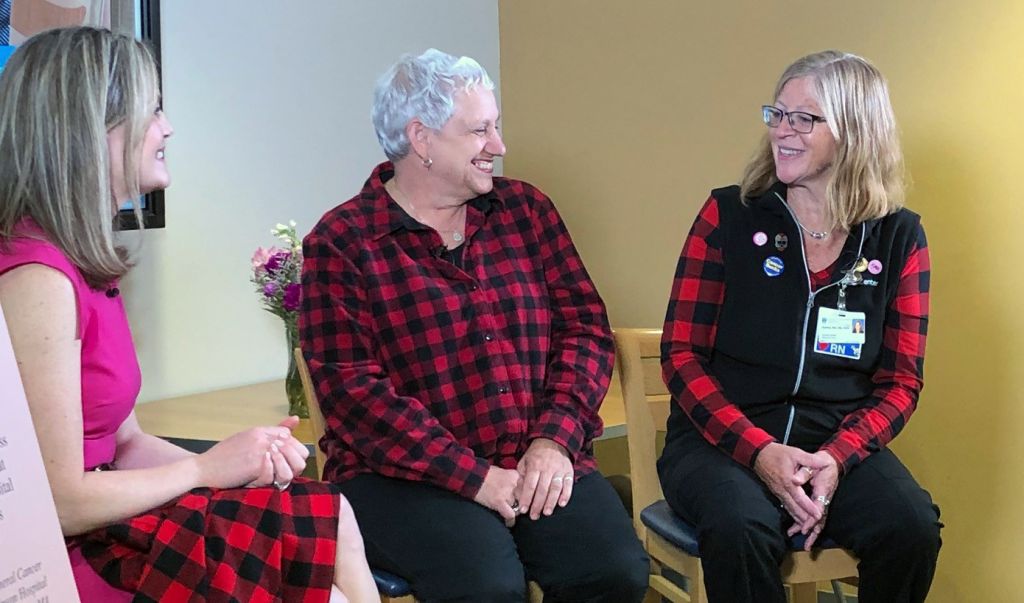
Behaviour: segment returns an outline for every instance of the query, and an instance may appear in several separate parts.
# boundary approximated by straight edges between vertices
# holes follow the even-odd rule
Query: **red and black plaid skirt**
[[[328,601],[333,581],[339,507],[338,490],[330,484],[297,478],[283,493],[272,487],[228,490],[195,489],[166,505],[121,523],[88,533],[81,540],[81,551],[88,562],[108,583],[136,594],[135,602],[181,601],[190,603]]]

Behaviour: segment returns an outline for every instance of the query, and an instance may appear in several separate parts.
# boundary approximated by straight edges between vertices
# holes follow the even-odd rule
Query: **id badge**
[[[857,360],[861,357],[862,346],[865,342],[865,313],[821,307],[819,311],[815,336],[814,351],[818,353]]]

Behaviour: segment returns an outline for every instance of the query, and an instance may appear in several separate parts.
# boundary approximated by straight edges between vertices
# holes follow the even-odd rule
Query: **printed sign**
[[[0,308],[0,603],[75,603],[79,600],[42,459],[3,314]]]

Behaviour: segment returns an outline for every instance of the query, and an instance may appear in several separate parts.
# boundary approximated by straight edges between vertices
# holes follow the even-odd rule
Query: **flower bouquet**
[[[296,223],[292,220],[287,224],[277,224],[270,232],[284,243],[284,247],[257,248],[252,257],[252,271],[251,278],[264,309],[282,319],[285,325],[289,364],[285,382],[290,414],[308,419],[308,407],[292,350],[299,346],[297,323],[301,294],[301,283],[302,254],[301,241],[296,232]]]

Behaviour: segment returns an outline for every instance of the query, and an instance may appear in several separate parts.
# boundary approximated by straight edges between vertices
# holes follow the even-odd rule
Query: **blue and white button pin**
[[[784,263],[782,259],[776,256],[770,256],[764,260],[763,267],[764,273],[770,277],[779,276],[784,270]]]

